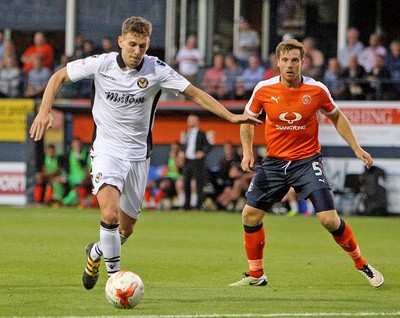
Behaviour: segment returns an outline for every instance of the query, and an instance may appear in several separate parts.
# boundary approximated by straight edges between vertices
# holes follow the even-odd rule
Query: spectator
[[[4,45],[4,39],[3,35],[4,37],[3,31],[0,31],[0,59],[1,61],[3,57]]]
[[[325,59],[324,55],[320,50],[316,48],[316,44],[314,39],[311,37],[306,37],[302,42],[307,54],[311,55],[314,65],[314,66],[318,67],[322,70],[325,63]]]
[[[315,65],[313,61],[313,59],[311,55],[307,53],[305,53],[304,57],[304,61],[302,67],[302,75],[314,78],[314,79],[319,80],[322,78],[322,68]]]
[[[0,97],[11,98],[17,98],[22,96],[21,92],[22,76],[20,68],[18,66],[18,62],[15,56],[4,56],[3,61],[3,66],[0,70]]]
[[[229,176],[229,172],[232,166],[235,165],[240,164],[241,159],[234,146],[231,142],[226,142],[223,146],[223,151],[224,151],[223,155],[219,158],[217,166],[211,169],[210,173],[210,177],[211,183],[213,187],[214,192],[214,196],[217,197],[221,194],[225,187],[232,186],[232,180]]]
[[[355,56],[359,57],[361,53],[364,48],[364,45],[358,40],[359,36],[359,30],[353,27],[348,29],[347,34],[347,43],[345,47],[343,47],[339,54],[339,62],[341,66],[342,69],[347,68],[349,67],[349,63],[351,56]]]
[[[264,79],[265,72],[265,68],[260,64],[260,58],[256,55],[252,55],[249,59],[249,65],[243,72],[240,81],[237,82],[236,95],[241,99],[249,99],[255,86],[259,82]]]
[[[23,64],[23,70],[25,74],[28,74],[30,70],[34,67],[34,57],[39,55],[42,59],[42,64],[49,69],[52,70],[54,61],[54,51],[52,46],[47,42],[45,37],[42,32],[36,32],[34,36],[34,44],[28,47],[28,49],[24,51],[22,55],[21,60]]]
[[[224,80],[225,60],[225,56],[222,54],[216,54],[213,59],[213,65],[207,69],[202,80],[201,86],[204,90],[213,97],[217,99],[223,99],[224,95]]]
[[[94,55],[95,53],[95,48],[93,42],[89,40],[85,40],[83,44],[83,54],[82,58],[88,57]]]
[[[352,55],[349,60],[349,67],[343,71],[343,77],[346,81],[345,95],[345,99],[350,100],[365,100],[369,90],[369,84],[366,78],[366,73],[363,67],[358,64],[358,59],[356,55]]]
[[[113,42],[111,37],[103,37],[101,41],[101,45],[100,47],[96,49],[96,54],[98,54],[109,53],[115,51]]]
[[[48,68],[43,65],[42,56],[36,55],[32,57],[33,68],[29,69],[28,78],[27,88],[25,89],[24,96],[30,98],[42,98],[43,94],[49,80],[52,74],[52,73]]]
[[[381,45],[380,42],[380,36],[376,33],[371,33],[369,39],[369,46],[364,48],[359,57],[359,64],[364,67],[365,71],[368,73],[372,71],[372,69],[376,62],[375,58],[378,54],[379,55],[385,56],[387,52],[386,48]]]
[[[328,67],[325,71],[323,77],[323,83],[327,86],[331,93],[332,97],[336,100],[345,100],[345,81],[342,76],[339,63],[336,58],[330,58],[328,62]]]
[[[75,36],[74,45],[74,52],[72,58],[73,59],[80,59],[84,57],[84,44],[85,40],[83,36],[81,35],[77,35]]]
[[[239,21],[239,36],[238,40],[236,56],[243,68],[249,67],[249,60],[250,56],[255,55],[259,55],[260,43],[260,37],[257,31],[251,28],[249,21],[242,16]]]
[[[265,80],[272,78],[272,77],[280,75],[280,71],[277,65],[277,59],[276,54],[275,52],[271,52],[269,56],[269,67],[266,69],[264,77]]]
[[[62,199],[61,205],[68,206],[78,205],[85,206],[87,205],[87,200],[88,188],[90,188],[90,158],[88,150],[85,148],[79,138],[74,138],[71,142],[71,149],[65,160],[66,164],[67,177],[68,185],[68,192],[66,196]]]
[[[386,65],[389,69],[391,71],[392,77],[395,87],[397,96],[400,96],[400,40],[398,39],[397,39],[392,41],[390,45],[390,49],[387,53],[386,60]]]
[[[3,62],[6,57],[9,57],[13,59],[17,59],[18,61],[17,56],[15,50],[15,46],[13,42],[10,40],[6,40],[4,43],[3,53],[3,57],[4,58],[0,59],[0,68],[3,67]],[[17,63],[18,65],[19,67],[19,63]]]
[[[151,168],[157,173],[150,173],[144,198],[144,206],[151,210],[156,208],[168,210],[172,208],[173,204],[173,199],[177,196],[184,200],[184,190],[183,181],[181,177],[181,171],[184,163],[184,159],[181,155],[181,144],[178,142],[173,142],[171,145],[170,151],[165,164],[160,167],[155,167]],[[183,207],[184,202],[182,202]]]
[[[80,96],[80,89],[81,82],[67,82],[60,88],[57,94],[56,98],[61,98],[70,99],[79,98]],[[67,63],[71,61],[73,59],[64,54],[60,57],[60,61],[59,65],[55,68],[55,72],[64,67],[66,67]]]
[[[239,198],[244,198],[245,194],[249,187],[251,181],[253,177],[253,174],[246,173],[242,170],[240,162],[231,165],[229,172],[230,184],[225,187],[223,191],[218,197],[216,201],[219,208],[230,211],[240,211],[243,207],[243,202],[240,202]],[[254,150],[255,157],[254,166],[256,167],[260,165],[262,161],[263,157],[258,154],[257,150]]]
[[[197,47],[197,39],[194,35],[190,35],[186,41],[186,46],[180,49],[177,54],[174,63],[176,65],[178,65],[178,70],[180,74],[189,80],[192,84],[196,84],[198,75],[200,70],[200,67],[204,65],[204,59],[203,55]]]
[[[191,182],[193,178],[196,182],[197,196],[196,204],[195,202],[194,207],[201,210],[204,199],[204,193],[203,189],[206,179],[206,166],[205,155],[211,150],[211,146],[208,141],[205,133],[199,127],[200,123],[199,116],[192,114],[187,117],[187,123],[188,129],[184,139],[183,147],[183,151],[185,155],[185,161],[183,169],[185,197],[185,202],[184,206],[185,210],[191,210]]]
[[[238,59],[233,55],[229,54],[225,56],[224,84],[224,94],[223,99],[233,100],[236,99],[236,82],[238,78],[242,75],[243,70],[242,66],[238,63]]]
[[[393,85],[391,72],[385,64],[385,56],[381,55],[377,55],[375,58],[375,64],[372,69],[367,75],[367,78],[370,82],[371,91],[369,93],[367,99],[372,100],[392,100],[396,99],[396,93],[394,85]]]
[[[42,204],[42,203],[49,204],[55,201],[59,201],[63,199],[64,193],[64,184],[66,181],[64,173],[64,165],[63,156],[56,151],[55,145],[50,144],[46,147],[45,154],[45,158],[43,166],[41,171],[37,172],[35,176],[34,199],[35,203]]]

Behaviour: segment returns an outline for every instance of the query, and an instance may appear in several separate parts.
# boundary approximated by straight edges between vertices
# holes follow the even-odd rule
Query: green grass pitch
[[[265,254],[265,267],[269,282],[266,287],[227,287],[229,283],[239,279],[247,267],[243,244],[243,233],[240,214],[220,212],[183,212],[143,211],[133,235],[122,249],[121,268],[137,272],[145,283],[145,297],[137,307],[131,310],[116,309],[107,303],[104,293],[106,278],[103,262],[100,267],[100,278],[95,288],[89,291],[82,288],[81,277],[85,263],[85,245],[99,239],[99,210],[0,207],[0,241],[1,251],[0,274],[0,317],[111,317],[115,316],[178,317],[359,317],[400,316],[400,218],[344,217],[352,226],[364,257],[385,276],[385,284],[379,289],[372,288],[363,276],[356,271],[350,258],[333,240],[314,217],[292,217],[269,215],[264,219],[267,235]]]

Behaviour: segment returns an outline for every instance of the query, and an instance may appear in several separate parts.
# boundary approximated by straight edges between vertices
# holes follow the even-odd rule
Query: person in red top
[[[364,275],[372,286],[376,288],[380,287],[384,281],[382,274],[370,265],[362,256],[349,224],[339,217],[334,205],[333,194],[322,165],[321,147],[318,140],[318,112],[323,114],[332,121],[336,129],[361,161],[369,168],[374,164],[371,155],[361,148],[355,136],[348,120],[335,103],[325,85],[309,77],[301,76],[301,68],[304,60],[305,50],[302,44],[294,39],[281,42],[276,48],[277,60],[281,75],[259,82],[245,108],[244,113],[257,117],[264,111],[266,115],[265,126],[265,136],[267,153],[260,166],[256,168],[254,164],[253,145],[254,128],[246,124],[241,125],[240,134],[243,150],[242,169],[247,172],[257,170],[246,194],[247,202],[242,212],[242,220],[244,225],[245,249],[249,267],[243,278],[228,286],[258,286],[267,285],[267,278],[264,272],[263,253],[266,237],[263,219],[274,203],[280,201],[292,186],[295,190],[299,199],[308,199],[312,202],[318,218],[323,227],[331,233],[334,239],[350,256],[359,272]]]
[[[53,66],[54,58],[54,52],[53,48],[50,44],[46,42],[46,38],[42,32],[36,32],[34,36],[34,44],[28,47],[21,56],[21,60],[23,64],[23,70],[25,74],[29,73],[30,69],[32,69],[34,64],[33,61],[33,57],[38,55],[42,56],[42,62],[44,66],[52,70]]]

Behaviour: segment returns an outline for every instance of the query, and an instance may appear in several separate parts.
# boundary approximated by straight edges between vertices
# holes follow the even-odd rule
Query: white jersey
[[[190,84],[187,80],[176,72],[169,66],[155,57],[145,55],[141,64],[134,70],[128,69],[124,63],[120,54],[116,52],[104,54],[73,61],[67,64],[68,77],[73,81],[84,79],[94,79],[95,93],[92,111],[96,128],[93,146],[93,154],[107,154],[122,159],[133,161],[143,160],[149,157],[152,149],[152,140],[151,133],[153,126],[157,105],[162,89],[168,90],[177,95],[185,90]]]

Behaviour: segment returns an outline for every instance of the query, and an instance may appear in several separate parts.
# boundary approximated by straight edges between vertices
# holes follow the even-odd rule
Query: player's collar
[[[127,67],[122,58],[122,57],[120,50],[116,58],[118,66],[122,69]],[[135,69],[138,73],[140,71],[143,66],[144,62],[144,57],[141,62]]]

